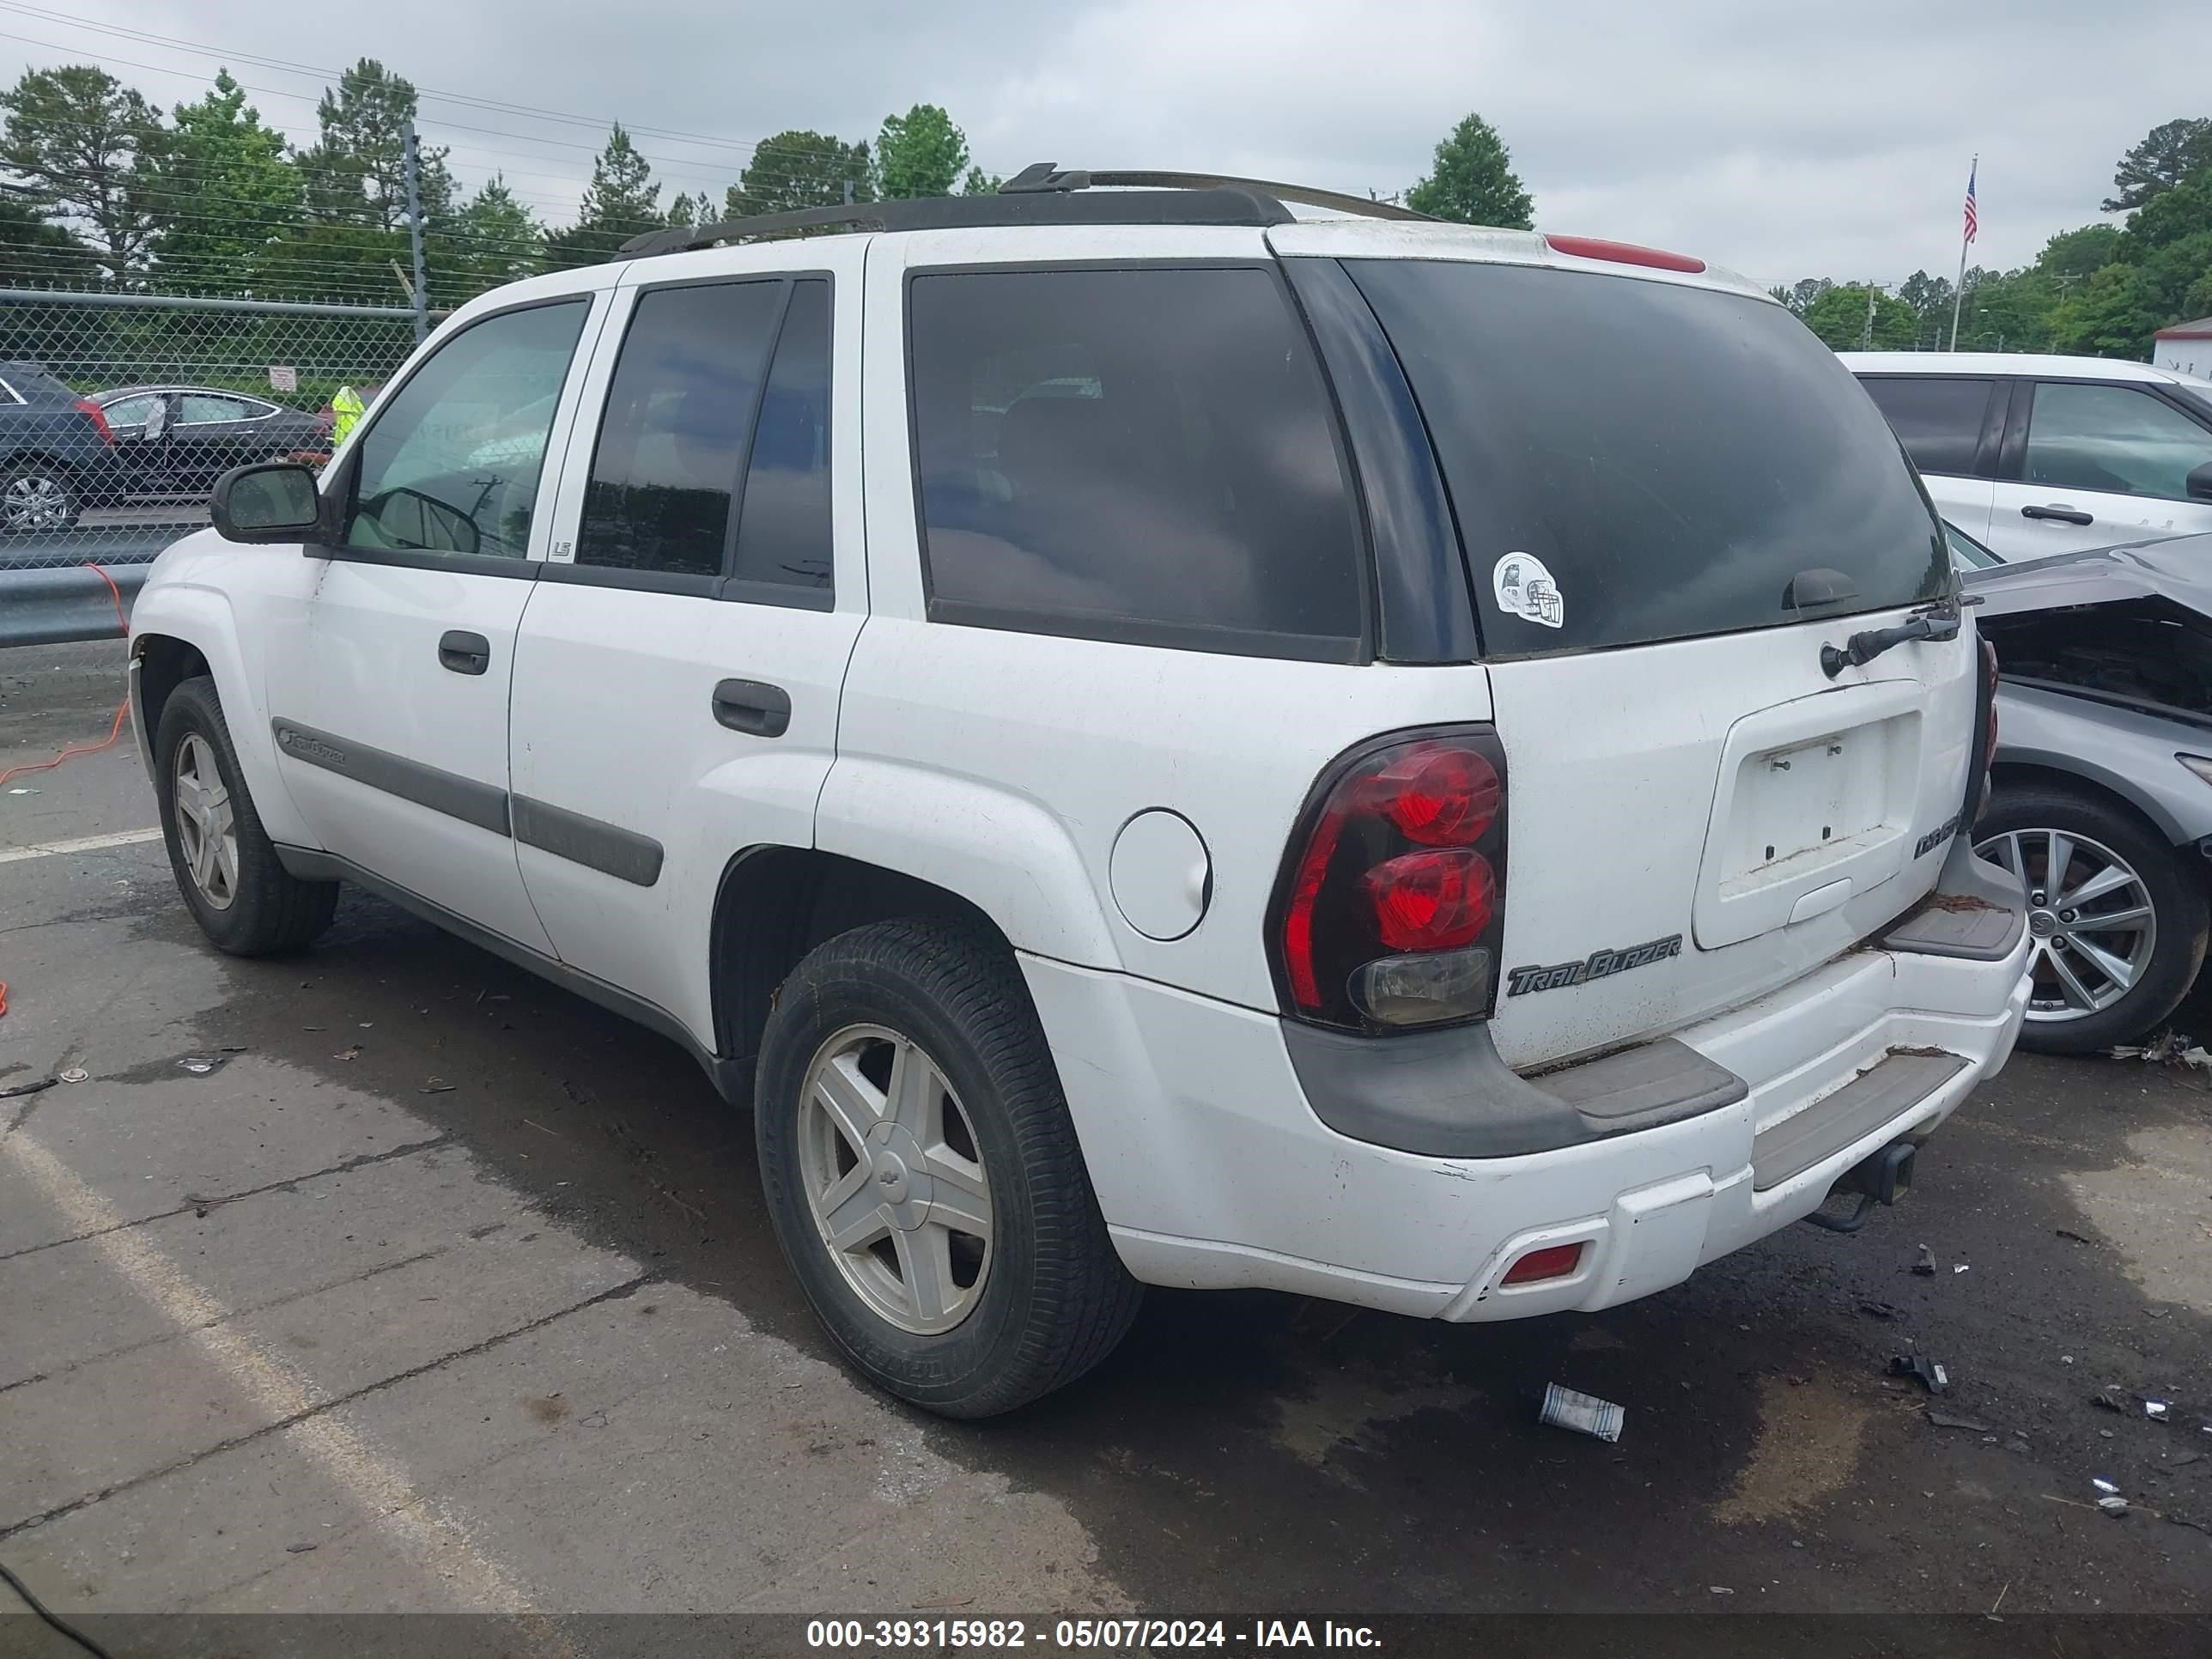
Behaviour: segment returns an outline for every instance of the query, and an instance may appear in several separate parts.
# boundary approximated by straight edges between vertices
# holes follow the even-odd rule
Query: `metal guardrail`
[[[102,531],[94,538],[76,532],[0,539],[0,647],[49,645],[112,638],[116,635],[115,600],[94,563],[105,569],[115,583],[127,616],[154,561],[164,548],[197,526],[188,523]]]

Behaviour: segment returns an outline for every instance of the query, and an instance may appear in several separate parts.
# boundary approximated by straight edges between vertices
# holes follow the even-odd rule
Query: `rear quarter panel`
[[[2212,730],[2065,695],[2000,682],[1997,767],[2033,767],[2071,777],[2120,798],[2148,817],[2167,839],[2179,845],[2212,836],[2212,787],[2176,762],[2178,753],[2212,755]]]

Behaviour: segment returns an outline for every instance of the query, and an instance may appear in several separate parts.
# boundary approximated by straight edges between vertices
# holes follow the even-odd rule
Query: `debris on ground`
[[[453,1091],[457,1085],[437,1077],[432,1077],[416,1091],[421,1094],[428,1095]]]
[[[0,1100],[33,1094],[56,1085],[59,1079],[56,1077],[50,1076],[41,1079],[0,1089]]]
[[[1937,1263],[1932,1249],[1924,1243],[1919,1246],[1919,1257],[1912,1265],[1911,1270],[1917,1276],[1933,1277],[1937,1270]]]
[[[1960,1262],[1953,1265],[1952,1270],[1954,1275],[1962,1274],[1969,1271],[1969,1264]]]
[[[363,1050],[361,1044],[353,1044],[344,1049],[333,1054],[332,1058],[343,1061],[350,1061],[357,1059]]]
[[[2105,1513],[2116,1516],[2125,1515],[2129,1510],[2129,1502],[2124,1497],[2112,1495],[2100,1498],[2098,1501],[2097,1507]]]
[[[299,1542],[285,1546],[286,1553],[297,1554],[313,1552],[319,1548],[318,1543],[311,1542]]]
[[[2163,1422],[2168,1420],[2169,1405],[2166,1401],[2152,1399],[2146,1399],[2142,1402],[2145,1417],[2152,1420]]]
[[[231,1056],[231,1050],[210,1054],[192,1054],[179,1057],[177,1063],[179,1068],[192,1075],[200,1076],[209,1075],[221,1069]]]
[[[2093,1242],[2083,1235],[2066,1228],[2062,1227],[2054,1229],[2055,1236],[2081,1244],[2089,1244]]]
[[[1858,1312],[1878,1320],[1889,1321],[1895,1319],[1899,1310],[1893,1304],[1879,1301],[1864,1301],[1858,1304]]]
[[[2142,1044],[2117,1045],[2108,1051],[2110,1057],[2119,1060],[2139,1060],[2150,1064],[2212,1072],[2212,1054],[2185,1035],[2170,1028]]]
[[[2089,1402],[2094,1407],[2119,1414],[2127,1414],[2130,1409],[2125,1395],[2116,1386],[2108,1385],[2090,1396]]]
[[[2166,1467],[2172,1468],[2184,1468],[2204,1461],[2207,1455],[2200,1452],[2186,1452],[2166,1460]]]
[[[1922,1353],[1893,1355],[1887,1368],[1890,1375],[1916,1378],[1932,1395],[1948,1393],[1949,1386],[1947,1372],[1942,1365]]]
[[[86,1067],[74,1066],[64,1070],[58,1074],[60,1082],[66,1084],[77,1084],[88,1080],[89,1074]]]
[[[1991,1426],[1973,1419],[1945,1412],[1932,1407],[1923,1407],[1923,1415],[1931,1425],[1942,1428],[1958,1429],[1983,1433],[1993,1432]]]
[[[1567,1429],[1613,1443],[1620,1441],[1625,1420],[1626,1407],[1552,1383],[1547,1385],[1540,1411],[1539,1422]]]
[[[2099,1492],[2107,1495],[2118,1494],[2118,1488],[2116,1484],[2102,1477],[2093,1477],[2092,1485]]]

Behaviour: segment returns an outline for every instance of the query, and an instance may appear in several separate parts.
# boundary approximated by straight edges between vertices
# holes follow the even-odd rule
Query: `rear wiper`
[[[1950,609],[1947,614],[1942,611],[1925,612],[1897,627],[1863,631],[1852,635],[1843,648],[1824,643],[1820,650],[1820,662],[1824,675],[1832,679],[1846,666],[1863,666],[1895,646],[1911,641],[1946,641],[1957,638],[1963,621],[1958,609]]]

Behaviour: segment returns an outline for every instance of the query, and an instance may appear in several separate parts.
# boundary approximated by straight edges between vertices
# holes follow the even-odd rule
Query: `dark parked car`
[[[1980,597],[1980,630],[1998,653],[2001,672],[1994,794],[1973,831],[1979,853],[2026,878],[2036,945],[2023,1046],[2057,1053],[2093,1052],[2154,1032],[2185,996],[2205,959],[2212,866],[2212,536],[2194,536],[1975,569],[1965,574],[1967,592]]]
[[[100,503],[114,489],[116,458],[112,434],[99,404],[82,398],[40,366],[27,363],[0,363],[0,535],[69,529],[86,507]]]
[[[114,435],[124,490],[131,495],[206,493],[222,473],[236,465],[324,453],[331,447],[327,427],[318,417],[247,394],[204,387],[164,386],[126,387],[93,394]],[[164,405],[167,419],[148,438],[149,417]]]

